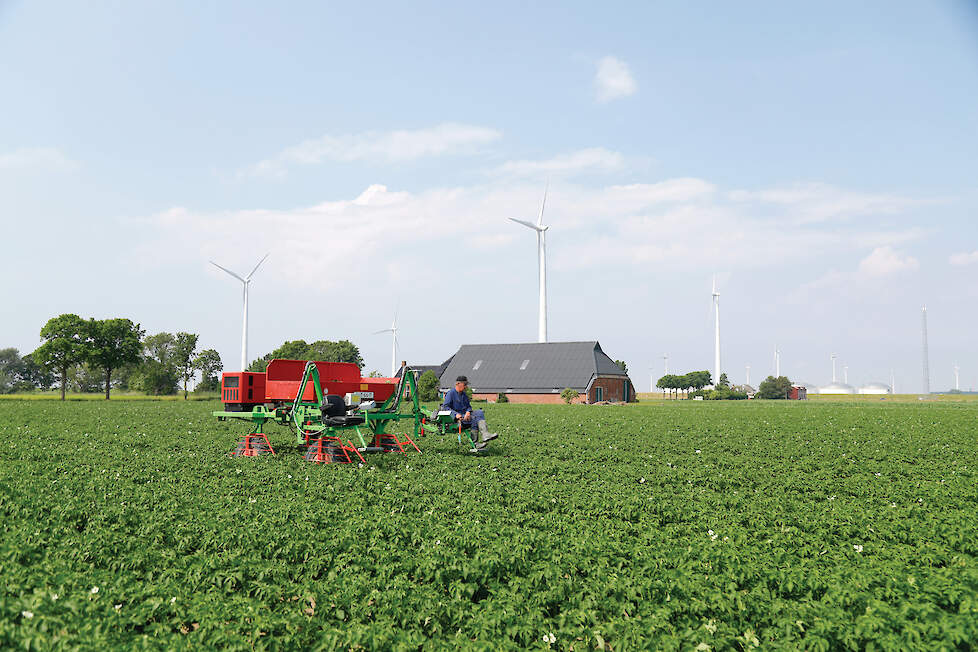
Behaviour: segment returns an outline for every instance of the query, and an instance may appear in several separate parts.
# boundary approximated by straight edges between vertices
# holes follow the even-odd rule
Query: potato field
[[[269,428],[278,456],[235,460],[226,456],[248,425],[212,419],[217,402],[38,402],[0,401],[0,648],[301,649],[551,649],[560,650],[871,649],[967,649],[978,644],[978,404],[663,402],[624,406],[487,406],[490,426],[501,434],[487,455],[470,456],[449,436],[418,439],[423,454],[368,456],[366,466],[305,463],[288,430]]]

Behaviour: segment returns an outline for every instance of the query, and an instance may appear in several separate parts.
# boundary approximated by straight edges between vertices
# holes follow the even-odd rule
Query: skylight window
[[[529,363],[529,360],[527,359],[523,361],[520,367],[520,370],[526,370],[527,367]]]
[[[479,359],[481,360],[476,361],[472,369],[473,371],[478,370],[483,362],[483,360]]]

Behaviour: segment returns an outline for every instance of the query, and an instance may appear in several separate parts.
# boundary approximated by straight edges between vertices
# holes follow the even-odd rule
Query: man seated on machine
[[[468,385],[467,376],[457,376],[455,387],[446,393],[441,409],[450,411],[454,419],[470,429],[474,435],[473,439],[476,443],[476,449],[481,450],[485,448],[490,440],[494,439],[499,435],[489,432],[483,410],[472,410],[469,398],[465,391]]]

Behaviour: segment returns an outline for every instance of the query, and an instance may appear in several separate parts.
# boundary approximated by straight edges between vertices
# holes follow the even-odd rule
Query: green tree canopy
[[[615,363],[621,368],[624,373],[627,373],[627,364],[622,360],[615,360]]]
[[[176,390],[179,378],[175,363],[175,351],[176,339],[172,333],[162,332],[148,336],[143,341],[144,360],[134,374],[133,383],[143,391],[150,394],[158,395],[173,394]]]
[[[68,313],[50,319],[40,331],[40,336],[44,341],[33,354],[34,360],[47,366],[58,373],[61,379],[61,400],[65,399],[68,370],[85,359],[88,349],[87,345],[88,329],[85,321],[77,315]]]
[[[728,377],[726,373],[721,373],[719,380],[717,384],[717,389],[729,389],[730,385]]]
[[[269,361],[273,359],[289,359],[353,363],[363,367],[363,360],[358,347],[348,340],[333,341],[322,340],[307,344],[304,340],[285,341],[281,346],[251,363],[248,368],[249,371],[264,372]]]
[[[188,394],[187,388],[189,381],[193,376],[196,370],[194,363],[198,339],[198,335],[184,332],[179,332],[174,336],[173,355],[174,366],[178,374],[183,381],[184,399],[187,400]]]
[[[438,391],[439,380],[436,374],[430,370],[426,370],[420,377],[418,381],[418,396],[421,401],[433,401],[438,400],[439,396]]]
[[[101,370],[104,374],[105,400],[110,399],[110,385],[113,371],[125,365],[134,363],[139,360],[142,347],[140,340],[144,333],[140,326],[127,319],[118,318],[101,320],[90,319],[87,324],[88,336],[86,360],[91,366]]]
[[[772,376],[768,376],[765,380],[760,383],[756,396],[757,398],[768,399],[786,399],[791,390],[792,384],[790,380],[784,376],[780,376],[776,378]]]
[[[197,388],[201,390],[211,391],[219,389],[219,381],[216,375],[223,369],[223,364],[219,354],[215,349],[205,349],[198,354],[194,359],[194,368],[201,373],[201,382]]]

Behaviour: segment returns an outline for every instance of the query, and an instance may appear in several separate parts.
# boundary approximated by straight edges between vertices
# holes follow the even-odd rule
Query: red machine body
[[[222,374],[221,393],[221,398],[230,411],[249,411],[256,405],[264,404],[266,391],[266,374],[258,372],[235,372]]]
[[[294,402],[307,361],[301,360],[273,359],[268,364],[265,372],[236,372],[222,374],[222,400],[227,411],[250,411],[255,405],[264,404],[272,407]],[[324,394],[332,394],[343,396],[348,393],[373,391],[373,399],[379,403],[393,395],[398,381],[394,378],[363,378],[359,367],[352,363],[315,361]],[[315,401],[313,386],[308,384],[302,397],[304,401]]]

